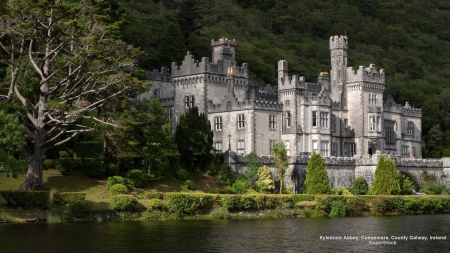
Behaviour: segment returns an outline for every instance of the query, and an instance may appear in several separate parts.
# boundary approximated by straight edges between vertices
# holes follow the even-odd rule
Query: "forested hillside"
[[[163,65],[169,67],[172,60],[180,62],[187,50],[191,51],[198,60],[205,56],[210,57],[210,40],[225,37],[238,40],[236,57],[239,63],[248,62],[251,70],[251,79],[262,84],[268,83],[276,84],[276,65],[279,59],[283,59],[289,62],[290,73],[305,76],[308,81],[316,81],[319,72],[330,70],[330,60],[328,42],[330,36],[347,34],[349,41],[349,62],[351,66],[367,65],[373,63],[386,70],[386,93],[392,93],[398,103],[403,104],[407,101],[412,105],[423,109],[423,125],[425,145],[424,155],[428,157],[450,156],[450,81],[450,2],[445,0],[415,1],[397,0],[388,1],[378,0],[246,0],[156,0],[152,1],[122,0],[127,17],[128,23],[123,30],[123,37],[127,42],[139,47],[148,55],[141,59],[141,66],[146,69],[159,68]]]

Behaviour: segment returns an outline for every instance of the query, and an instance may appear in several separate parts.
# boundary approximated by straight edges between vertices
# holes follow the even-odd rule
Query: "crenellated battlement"
[[[230,46],[237,46],[236,39],[230,40],[227,38],[223,37],[218,40],[217,41],[213,39],[211,41],[211,45],[212,47],[217,46],[223,46],[221,45]]]
[[[409,104],[409,102],[406,102],[404,107],[401,108],[401,113],[406,116],[414,116],[421,117],[422,115],[422,110],[418,108],[411,107]]]
[[[159,70],[155,69],[152,71],[147,71],[146,74],[146,78],[147,80],[156,81],[171,82],[171,76],[168,69],[166,67],[162,67],[160,72]]]
[[[337,49],[348,49],[348,40],[347,36],[340,36],[336,35],[330,37],[330,50]]]
[[[168,98],[160,98],[159,100],[163,107],[165,107],[174,106],[175,104],[175,97],[172,97]]]
[[[203,57],[200,62],[194,59],[194,56],[188,51],[180,66],[175,62],[172,63],[171,70],[172,77],[175,78],[183,76],[208,73],[209,74],[228,75],[228,71],[230,67],[233,68],[233,76],[237,77],[248,78],[248,64],[243,62],[242,66],[238,66],[235,61],[232,62],[220,60],[213,64],[208,57]]]
[[[351,67],[347,67],[347,82],[370,82],[374,83],[383,84],[384,86],[385,80],[385,72],[383,68],[378,71],[375,64],[370,64],[369,67],[359,66],[359,70],[355,70]]]

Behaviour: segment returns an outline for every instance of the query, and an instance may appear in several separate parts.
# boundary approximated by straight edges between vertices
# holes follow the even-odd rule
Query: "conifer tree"
[[[277,169],[277,174],[280,181],[280,194],[282,194],[283,184],[284,178],[289,164],[288,159],[286,147],[283,141],[278,141],[273,144],[272,149],[272,155],[274,156],[275,160],[275,166]]]
[[[259,191],[263,193],[270,193],[275,188],[275,184],[270,170],[267,166],[264,165],[258,169],[258,179],[256,183],[257,186]]]
[[[331,191],[331,186],[329,182],[328,175],[324,163],[324,161],[320,154],[313,152],[309,160],[307,167],[307,173],[303,191],[306,194],[329,194]]]
[[[263,165],[261,161],[259,159],[257,155],[253,152],[252,152],[246,156],[246,170],[245,172],[253,188],[254,187],[256,186],[256,182],[258,179],[258,169]]]
[[[401,190],[400,181],[400,176],[392,159],[385,158],[382,154],[376,168],[374,180],[371,187],[370,192],[371,195],[395,195],[400,194]]]
[[[164,66],[170,68],[172,62],[176,62],[180,63],[186,53],[186,49],[185,42],[182,32],[178,24],[174,23],[169,23],[164,31],[161,38],[159,51],[159,55],[160,63]]]
[[[212,153],[213,137],[214,135],[209,121],[203,113],[199,114],[198,107],[192,107],[182,115],[181,115],[179,123],[176,130],[175,140],[178,146],[178,150],[181,156],[181,161],[191,170],[196,170],[205,171],[212,165],[213,157]]]

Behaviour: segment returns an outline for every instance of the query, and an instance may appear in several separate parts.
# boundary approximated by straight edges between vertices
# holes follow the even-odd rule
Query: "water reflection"
[[[448,247],[450,238],[450,229],[447,225],[450,221],[450,215],[431,215],[427,216],[369,217],[339,218],[330,219],[324,218],[309,218],[262,220],[225,220],[203,221],[163,221],[141,222],[89,222],[50,224],[0,224],[0,234],[2,241],[0,248],[0,252],[44,252],[48,253],[59,252],[75,253],[86,252],[229,252],[385,252],[446,252]],[[395,240],[396,245],[373,245],[367,240],[360,240],[364,236],[387,236],[392,243],[391,236],[434,236],[447,236],[447,240]],[[345,236],[355,237],[359,240],[344,239]],[[332,237],[343,237],[335,240],[324,239]]]

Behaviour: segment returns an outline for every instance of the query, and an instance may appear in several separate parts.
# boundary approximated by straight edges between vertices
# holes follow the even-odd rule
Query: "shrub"
[[[401,198],[377,197],[379,198],[372,199],[371,204],[372,202],[372,209],[377,212],[382,214],[386,214],[395,212],[397,213],[401,213],[403,208],[403,199]]]
[[[43,169],[45,170],[54,169],[56,168],[55,163],[53,159],[46,159],[44,160]]]
[[[446,190],[446,186],[444,184],[440,184],[435,182],[425,182],[422,186],[420,190],[422,192],[424,192],[429,195],[438,195],[445,191]]]
[[[327,172],[325,168],[324,162],[320,154],[313,152],[313,153],[308,162],[307,169],[307,173],[304,185],[303,190],[305,194],[329,194],[331,191],[331,185],[330,185]]]
[[[123,194],[119,194],[113,197],[112,206],[116,211],[121,212],[133,212],[137,210],[138,202],[136,198],[132,195]]]
[[[53,203],[56,204],[64,204],[78,202],[84,200],[85,200],[86,194],[87,193],[79,192],[57,192],[53,194]]]
[[[401,171],[400,174],[403,175],[411,181],[415,191],[419,191],[420,189],[420,185],[417,179],[411,172],[407,171]]]
[[[91,202],[75,202],[69,204],[68,209],[69,215],[72,217],[79,218],[83,218],[90,215],[92,212],[92,206],[93,206]]]
[[[252,152],[245,157],[246,161],[246,168],[245,172],[253,188],[256,188],[256,182],[258,179],[258,169],[263,165],[261,161],[259,159],[257,155],[253,152]]]
[[[169,197],[167,202],[167,206],[169,210],[175,212],[175,214],[180,215],[191,215],[195,214],[198,210],[200,206],[200,202],[198,198],[192,195],[178,194],[174,194]]]
[[[7,190],[5,191],[0,191],[0,193],[5,200],[9,205],[21,207],[35,207],[33,206],[47,207],[49,203],[50,199],[50,191],[25,191],[21,190],[17,191],[11,190]]]
[[[369,187],[364,177],[357,177],[352,183],[352,187],[350,190],[351,193],[355,195],[365,195],[368,193],[369,189]]]
[[[152,198],[160,199],[164,199],[165,193],[161,192],[147,192],[144,194],[144,198],[147,199],[154,199]]]
[[[74,160],[72,159],[58,159],[60,160],[55,160],[54,164],[56,169],[63,175],[70,175],[75,167],[76,167],[76,164]]]
[[[96,178],[100,178],[104,176],[105,170],[102,161],[94,160],[89,160],[86,165],[85,170],[88,176]]]
[[[264,165],[258,169],[258,179],[256,183],[257,186],[259,191],[263,193],[271,193],[275,188],[275,183],[272,177],[272,175],[270,169],[266,166]]]
[[[117,184],[121,184],[126,185],[125,179],[124,179],[120,176],[111,176],[113,177],[108,177],[107,182],[107,187],[110,188],[112,186]]]
[[[127,175],[127,182],[135,187],[142,188],[145,186],[148,180],[148,178],[147,174],[143,171],[138,169],[134,169],[134,170],[129,171]]]
[[[412,195],[414,192],[414,188],[413,184],[405,175],[401,175],[400,178],[400,182],[401,190],[400,195]]]
[[[154,198],[149,201],[149,206],[147,210],[151,211],[153,210],[157,210],[161,211],[164,210],[165,206],[161,200],[159,199]]]
[[[119,172],[119,166],[116,164],[113,163],[109,163],[105,165],[105,175],[110,176],[114,176],[118,174]]]
[[[175,172],[175,178],[177,178],[179,180],[183,181],[187,179],[188,174],[187,170],[181,168],[179,169]]]
[[[333,201],[331,204],[330,212],[329,213],[329,217],[345,217],[346,215],[346,208],[344,204],[340,201]]]
[[[186,180],[184,183],[184,187],[189,190],[195,190],[195,184],[194,182],[190,180]]]
[[[121,184],[115,184],[109,188],[109,192],[110,198],[112,198],[117,195],[120,194],[128,194],[128,189],[125,185]]]
[[[346,199],[346,197],[340,196],[328,196],[318,200],[316,206],[316,210],[320,211],[324,211],[326,213],[330,213],[332,203],[338,201],[342,203],[344,203]]]
[[[347,216],[360,216],[364,214],[364,212],[366,212],[370,211],[369,208],[369,207],[366,202],[363,198],[355,197],[350,197],[348,198],[347,198],[345,203],[347,212]]]
[[[231,188],[235,193],[240,194],[245,194],[251,187],[251,185],[249,181],[246,176],[239,176],[237,180],[235,181],[231,187]]]
[[[370,195],[395,195],[400,194],[401,190],[400,181],[400,177],[394,162],[390,159],[386,158],[382,155],[381,155],[376,168],[374,180],[372,186],[370,190]]]
[[[223,207],[221,207],[216,209],[215,209],[211,211],[210,216],[215,219],[229,219],[231,216],[227,209]]]
[[[230,186],[234,183],[236,179],[236,175],[232,170],[231,166],[224,164],[226,165],[222,165],[218,173],[218,178],[223,181],[229,186]]]

